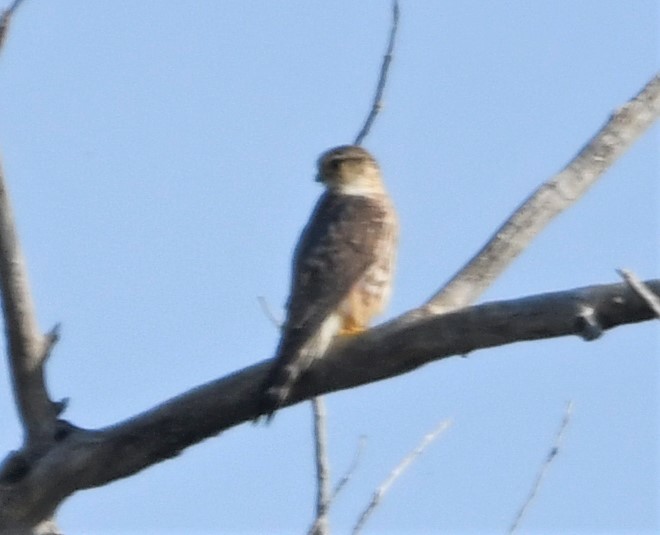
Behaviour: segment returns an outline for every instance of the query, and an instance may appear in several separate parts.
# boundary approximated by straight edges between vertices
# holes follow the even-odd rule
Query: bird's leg
[[[342,326],[339,332],[339,336],[353,336],[362,333],[368,328],[364,325],[356,318],[351,315],[348,315],[343,318]]]

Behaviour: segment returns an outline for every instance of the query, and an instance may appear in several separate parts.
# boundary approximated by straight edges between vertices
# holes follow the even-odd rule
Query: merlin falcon
[[[274,412],[286,402],[295,383],[315,359],[322,358],[336,335],[360,333],[367,328],[371,319],[383,310],[389,299],[391,292],[398,234],[398,224],[395,210],[383,183],[378,163],[367,151],[358,146],[345,145],[330,150],[319,156],[317,181],[322,183],[325,189],[300,237],[293,256],[291,289],[286,308],[286,318],[271,369],[262,388],[261,413],[271,418]]]

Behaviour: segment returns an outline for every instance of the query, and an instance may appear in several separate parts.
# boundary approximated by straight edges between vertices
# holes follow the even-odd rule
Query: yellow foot
[[[353,336],[362,333],[367,329],[364,327],[353,324],[350,325],[344,325],[339,332],[339,336]]]

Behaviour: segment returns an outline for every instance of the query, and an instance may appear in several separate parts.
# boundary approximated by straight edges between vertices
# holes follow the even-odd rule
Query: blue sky
[[[72,398],[66,417],[83,428],[110,425],[192,387],[271,356],[278,334],[257,303],[263,295],[277,315],[287,296],[291,250],[320,190],[312,179],[318,153],[353,139],[368,110],[389,27],[389,1],[220,2],[28,0],[17,14],[0,61],[0,149],[28,262],[41,326],[63,323],[63,336],[48,367],[52,395]],[[346,533],[388,472],[440,419],[451,418],[454,424],[397,483],[368,524],[365,533],[505,533],[552,442],[568,399],[576,406],[561,452],[522,527],[526,533],[647,532],[660,530],[658,326],[650,323],[616,329],[592,344],[573,338],[511,345],[433,364],[408,375],[328,397],[331,470],[336,478],[351,461],[360,435],[368,438],[361,464],[330,515],[336,533]],[[658,70],[658,6],[654,1],[547,0],[506,2],[403,1],[398,45],[382,114],[364,145],[378,157],[403,224],[397,280],[387,319],[420,304],[462,265],[535,187],[560,169],[619,106],[636,93]],[[242,425],[130,479],[72,496],[59,511],[58,520],[65,533],[302,533],[310,522],[315,497],[309,404],[282,411],[270,426]],[[483,300],[504,299],[619,280],[615,268],[629,268],[643,278],[658,277],[658,126],[642,138],[579,203],[560,216],[489,290]],[[20,446],[20,433],[4,359],[0,363],[0,452]]]

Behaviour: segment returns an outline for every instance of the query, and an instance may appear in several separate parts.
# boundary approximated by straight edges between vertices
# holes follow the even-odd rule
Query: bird
[[[317,179],[325,188],[301,234],[293,254],[290,292],[280,338],[271,367],[262,385],[259,413],[271,420],[276,410],[286,403],[293,387],[313,362],[324,355],[335,338],[340,335],[355,335],[367,329],[372,318],[382,312],[390,298],[394,273],[399,230],[398,218],[392,201],[384,185],[378,163],[368,151],[357,145],[342,145],[324,152],[317,160]]]

